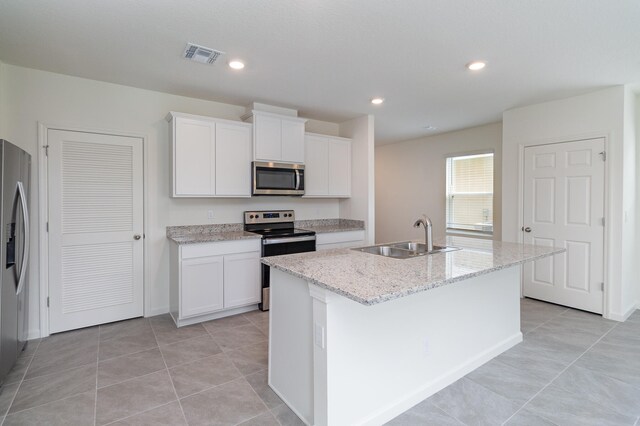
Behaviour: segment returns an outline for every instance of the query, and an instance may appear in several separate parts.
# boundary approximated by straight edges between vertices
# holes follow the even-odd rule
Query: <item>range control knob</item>
[[[250,219],[253,219],[254,217],[254,215],[250,215]]]

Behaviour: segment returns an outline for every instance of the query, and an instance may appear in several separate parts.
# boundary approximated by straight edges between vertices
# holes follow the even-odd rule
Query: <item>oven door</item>
[[[261,162],[252,162],[252,195],[304,195],[304,165],[296,164]]]
[[[262,257],[291,254],[314,251],[316,250],[316,240],[315,236],[305,236],[303,237],[279,238],[264,239],[262,242]],[[262,264],[262,302],[258,307],[263,311],[269,310],[270,306],[269,298],[270,276],[270,267],[266,265]]]

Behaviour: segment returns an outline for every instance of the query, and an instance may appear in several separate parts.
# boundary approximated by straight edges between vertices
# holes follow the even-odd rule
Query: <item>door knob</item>
[[[533,230],[529,227],[525,227],[527,228],[524,228],[524,231],[528,233],[529,233]]]
[[[133,236],[134,240],[139,240],[141,239],[141,235],[137,234],[136,234]]]

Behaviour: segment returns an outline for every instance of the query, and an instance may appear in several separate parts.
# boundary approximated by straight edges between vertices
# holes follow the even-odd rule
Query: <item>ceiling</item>
[[[412,0],[394,1],[372,0],[82,0],[3,0],[0,4],[0,60],[6,63],[198,98],[243,105],[256,101],[298,109],[302,117],[338,122],[368,113],[375,115],[376,144],[395,142],[501,120],[502,111],[518,106],[585,93],[607,86],[640,82],[640,2],[636,0],[547,0],[525,1],[501,0]],[[227,52],[213,67],[190,62],[180,57],[188,41]],[[470,72],[464,65],[475,58],[488,61],[484,71]],[[246,68],[240,72],[229,69],[225,62],[236,57],[246,61]],[[386,98],[380,107],[368,103],[374,95]],[[433,132],[424,128],[429,125],[437,127]]]

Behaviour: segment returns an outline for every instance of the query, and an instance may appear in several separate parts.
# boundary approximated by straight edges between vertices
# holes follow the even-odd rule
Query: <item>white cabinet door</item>
[[[260,302],[261,298],[261,279],[260,256],[260,252],[253,252],[249,253],[244,253],[228,255],[224,255],[224,307],[229,308],[243,306]]]
[[[282,119],[281,130],[281,137],[282,161],[296,163],[304,163],[305,157],[304,149],[305,147],[304,138],[305,126],[304,122],[296,121],[291,121],[286,119]]]
[[[250,171],[252,154],[251,137],[251,128],[245,125],[238,125],[223,123],[216,123],[216,150],[215,173],[216,177],[215,182],[215,192],[217,196],[227,196],[250,197],[251,193],[250,180]]]
[[[324,137],[312,135],[305,135],[305,196],[326,196],[329,192],[329,150],[328,139]]]
[[[282,138],[281,120],[280,118],[257,114],[254,117],[255,152],[255,156],[256,160],[269,161],[280,161],[282,156],[281,138]]]
[[[213,312],[224,308],[223,300],[224,266],[223,256],[212,256],[201,258],[182,260],[181,292],[180,299],[180,317],[183,318]]]
[[[328,143],[328,159],[329,168],[328,172],[329,178],[329,195],[333,196],[348,197],[351,195],[351,142],[347,140],[329,138]]]
[[[198,196],[215,195],[215,123],[175,117],[174,148],[174,196]]]

